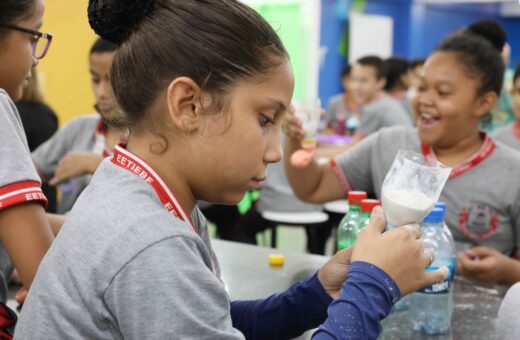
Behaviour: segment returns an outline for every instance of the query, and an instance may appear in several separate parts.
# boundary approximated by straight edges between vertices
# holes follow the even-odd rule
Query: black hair
[[[351,65],[344,65],[341,70],[340,76],[341,74],[341,79],[343,79],[349,76],[351,72]]]
[[[519,62],[516,66],[514,73],[513,80],[513,85],[519,77],[520,79],[520,64]]]
[[[478,20],[480,21],[475,22],[468,27],[467,30],[472,33],[480,36],[487,40],[492,44],[494,48],[500,52],[502,52],[503,49],[507,40],[506,32],[498,21],[490,19]]]
[[[118,45],[101,38],[97,38],[90,50],[90,54],[97,53],[109,53],[117,51]]]
[[[33,9],[35,4],[35,0],[2,0],[0,3],[0,24],[13,24],[18,20],[25,17],[30,15]],[[4,30],[0,28],[0,39],[5,34]]]
[[[423,66],[425,62],[425,59],[421,58],[417,59],[415,59],[409,62],[409,69],[414,69],[420,66]]]
[[[357,63],[364,66],[369,66],[374,68],[376,72],[376,76],[378,80],[384,78],[386,78],[386,72],[385,65],[384,61],[380,58],[376,56],[366,56],[357,60]]]
[[[478,78],[480,86],[477,90],[479,95],[492,91],[499,96],[502,89],[503,78],[505,69],[500,53],[495,49],[491,45],[488,41],[481,37],[470,33],[454,34],[445,40],[435,49],[435,52],[450,52],[456,54],[459,63],[469,77]]]
[[[386,83],[384,89],[387,91],[392,91],[396,86],[406,87],[401,78],[406,75],[409,69],[409,65],[408,61],[404,58],[398,57],[392,57],[385,60],[386,78]]]
[[[120,45],[116,53],[111,71],[111,80],[116,98],[129,120],[130,125],[135,126],[145,118],[147,112],[161,91],[165,89],[172,80],[180,76],[190,77],[204,91],[212,96],[211,108],[203,108],[204,111],[216,112],[222,109],[225,96],[237,81],[253,78],[283,63],[289,57],[280,39],[274,30],[261,16],[248,6],[236,0],[90,0],[88,9],[90,25],[101,37]]]

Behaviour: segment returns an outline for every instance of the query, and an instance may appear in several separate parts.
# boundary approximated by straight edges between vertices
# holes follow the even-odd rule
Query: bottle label
[[[453,278],[453,275],[455,267],[455,258],[452,258],[449,265],[447,266],[449,270],[448,277],[444,280],[427,287],[418,290],[419,293],[432,294],[445,294],[449,292]],[[425,269],[426,272],[436,270],[440,268],[436,266],[431,266]]]

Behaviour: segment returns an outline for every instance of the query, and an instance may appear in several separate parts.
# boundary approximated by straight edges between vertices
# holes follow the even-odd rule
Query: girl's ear
[[[494,91],[490,91],[478,97],[477,102],[477,106],[475,111],[475,115],[478,117],[482,117],[489,112],[494,108],[497,102],[498,98],[497,94]]]
[[[202,115],[202,110],[200,98],[201,96],[201,89],[191,78],[185,77],[180,77],[173,80],[167,88],[167,101],[169,117],[174,125],[180,130],[188,134],[197,131],[200,127]]]

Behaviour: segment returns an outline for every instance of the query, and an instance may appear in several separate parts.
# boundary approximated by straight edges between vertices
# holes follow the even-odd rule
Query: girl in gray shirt
[[[454,169],[441,195],[441,200],[447,203],[448,208],[446,221],[457,241],[468,243],[474,247],[459,254],[459,266],[464,276],[477,281],[510,284],[520,281],[520,213],[520,154],[494,141],[491,137],[479,131],[480,118],[488,112],[495,104],[502,86],[503,64],[498,53],[482,38],[468,34],[448,37],[428,59],[424,67],[421,85],[414,101],[418,129],[401,127],[388,128],[368,137],[351,150],[337,157],[328,164],[311,163],[306,169],[298,169],[285,162],[288,178],[297,196],[306,201],[318,203],[343,198],[348,190],[364,190],[380,197],[384,178],[399,149],[421,152],[427,158],[435,158]],[[287,114],[284,125],[288,137],[285,146],[285,154],[290,155],[298,148],[302,130],[296,118]]]

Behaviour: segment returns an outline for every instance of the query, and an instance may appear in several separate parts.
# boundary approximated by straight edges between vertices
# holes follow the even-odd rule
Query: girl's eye
[[[93,83],[97,85],[98,84],[100,83],[100,79],[93,78],[92,81]]]
[[[419,91],[417,92],[423,92],[427,89],[426,88],[424,85],[420,85],[417,90]]]
[[[446,96],[450,94],[449,92],[445,91],[438,91],[438,94],[441,96]]]
[[[274,119],[271,118],[264,114],[260,114],[260,124],[262,127],[266,127],[270,125],[274,125],[275,123]]]

